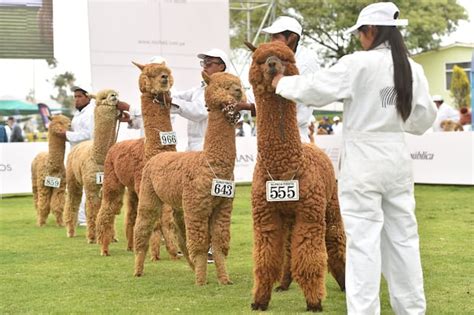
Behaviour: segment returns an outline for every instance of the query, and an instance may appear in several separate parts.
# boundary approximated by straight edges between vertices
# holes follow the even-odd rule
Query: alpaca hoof
[[[152,261],[159,261],[160,259],[160,257],[155,255],[152,255],[151,260]]]
[[[118,239],[114,237],[112,240],[113,243],[117,243],[119,240]]]
[[[128,246],[127,249],[127,251],[133,251],[133,247]]]
[[[264,311],[266,311],[268,308],[268,303],[252,303],[251,305],[251,309],[255,311],[259,310]]]
[[[88,244],[95,244],[96,242],[96,240],[94,239],[89,239],[87,240]]]
[[[289,286],[279,285],[281,286],[279,286],[275,288],[275,292],[280,292],[287,291],[289,290]]]
[[[225,279],[227,280],[219,281],[221,285],[233,285],[233,282],[229,279]]]
[[[67,236],[68,238],[72,238],[75,237],[75,233],[73,232],[67,232]]]
[[[307,303],[307,309],[306,309],[307,311],[316,312],[322,312],[323,310],[321,303],[322,302],[319,302],[315,304],[309,303]]]
[[[101,252],[101,256],[110,256],[110,253],[108,251],[104,250]]]
[[[134,274],[135,277],[139,277],[143,276],[143,271],[136,271]]]
[[[57,226],[60,227],[64,227],[65,226],[64,223],[57,223]]]

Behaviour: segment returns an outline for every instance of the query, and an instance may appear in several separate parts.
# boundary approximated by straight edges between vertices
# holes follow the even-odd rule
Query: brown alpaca
[[[203,151],[195,152],[163,153],[150,159],[144,168],[140,191],[137,221],[135,227],[135,276],[142,276],[148,243],[154,223],[159,216],[164,203],[169,204],[175,209],[175,218],[178,228],[180,245],[191,267],[195,272],[195,281],[197,285],[206,285],[207,271],[207,250],[211,243],[219,284],[231,284],[226,270],[225,259],[229,251],[230,233],[230,221],[233,199],[210,195],[213,179],[232,180],[236,153],[235,140],[235,118],[232,104],[240,101],[244,96],[240,81],[236,76],[226,73],[215,73],[209,78],[203,73],[208,85],[205,91],[205,99],[209,111],[208,124]]]
[[[293,53],[284,43],[275,42],[261,45],[254,53],[249,78],[254,90],[257,107],[257,140],[259,157],[254,170],[252,186],[252,199],[254,230],[254,301],[251,306],[253,310],[266,310],[270,301],[273,284],[283,275],[283,285],[289,285],[292,276],[302,289],[309,311],[322,311],[322,301],[325,296],[325,277],[327,266],[343,290],[344,289],[345,267],[345,237],[342,220],[339,209],[335,176],[330,159],[314,145],[302,145],[298,132],[295,103],[276,95],[271,83],[275,74],[283,72],[287,75],[298,74]],[[283,180],[293,180],[299,181],[299,199],[295,201],[267,201],[266,181]],[[287,240],[291,242],[291,246],[286,255],[282,255]],[[285,269],[284,264],[285,256],[291,260]]]
[[[109,256],[109,245],[114,236],[114,217],[120,213],[125,186],[127,189],[127,200],[128,204],[125,222],[125,231],[128,242],[127,249],[133,250],[133,230],[136,220],[139,190],[144,164],[152,157],[159,153],[170,151],[176,151],[176,145],[162,145],[160,138],[160,132],[172,131],[170,115],[170,104],[158,101],[159,96],[163,99],[163,93],[168,93],[173,84],[173,78],[170,70],[165,63],[158,64],[154,63],[143,65],[134,63],[141,71],[139,82],[139,87],[142,94],[141,99],[142,112],[144,123],[146,139],[141,139],[124,141],[114,144],[107,153],[104,168],[103,197],[97,220],[97,231],[98,241],[101,245],[101,255]],[[171,239],[173,226],[172,209],[166,205],[163,210],[162,221],[162,229],[168,251],[172,259],[176,259],[177,249]],[[151,251],[153,260],[159,260],[161,235],[158,225],[153,235]]]
[[[462,125],[454,121],[450,120],[443,120],[440,125],[443,131],[445,132],[449,132],[464,131],[464,129]]]
[[[100,207],[102,184],[98,184],[97,178],[103,171],[103,167],[106,154],[108,150],[115,141],[116,137],[116,126],[119,115],[119,106],[118,93],[113,90],[102,90],[94,97],[96,100],[96,107],[94,110],[94,139],[89,141],[84,141],[72,148],[67,160],[66,176],[68,195],[67,193],[66,204],[64,215],[67,231],[67,236],[71,237],[75,236],[75,230],[77,222],[77,215],[82,195],[83,186],[86,194],[86,204],[87,238],[89,243],[95,243],[96,239],[95,222],[98,211]]]
[[[37,213],[37,225],[42,226],[45,224],[50,211],[55,215],[57,226],[63,226],[63,211],[65,198],[66,182],[66,171],[64,165],[65,146],[66,138],[60,135],[70,128],[71,120],[63,115],[52,116],[48,131],[48,152],[43,152],[38,154],[33,161],[31,166],[32,180],[32,187],[35,206]],[[46,182],[46,177],[49,177]]]

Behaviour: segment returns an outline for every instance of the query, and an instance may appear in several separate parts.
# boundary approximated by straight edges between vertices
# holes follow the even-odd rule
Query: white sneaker
[[[87,225],[87,223],[85,222],[82,222],[78,223],[78,226],[82,227],[86,227]]]

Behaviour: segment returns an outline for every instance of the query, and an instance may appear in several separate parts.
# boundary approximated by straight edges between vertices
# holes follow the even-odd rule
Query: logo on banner
[[[12,171],[13,169],[11,165],[9,164],[0,164],[0,172]]]
[[[425,151],[418,151],[410,154],[412,159],[415,160],[433,160],[434,158],[434,153],[432,153]]]

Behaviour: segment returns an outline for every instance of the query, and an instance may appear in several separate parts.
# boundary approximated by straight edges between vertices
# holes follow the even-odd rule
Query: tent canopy
[[[38,106],[35,104],[20,100],[0,100],[0,115],[6,116],[13,115],[21,115],[38,114]]]

